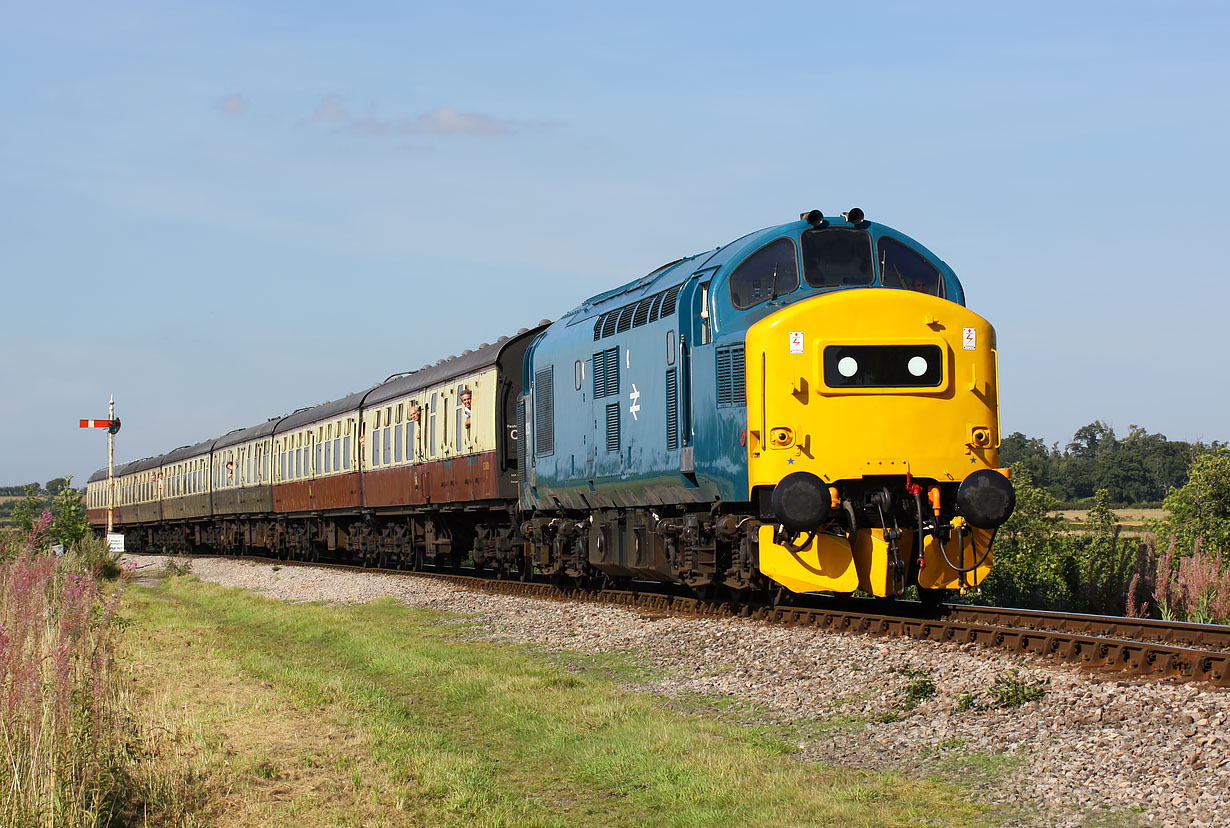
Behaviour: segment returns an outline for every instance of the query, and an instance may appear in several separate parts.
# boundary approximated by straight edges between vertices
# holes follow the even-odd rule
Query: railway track
[[[492,579],[459,573],[366,568],[342,563],[286,561],[246,556],[238,559],[289,566],[318,567],[440,579],[470,590],[543,599],[611,604],[645,612],[715,618],[737,616],[792,626],[804,626],[844,633],[893,636],[980,646],[1076,664],[1089,670],[1118,675],[1205,682],[1218,687],[1230,687],[1230,627],[1155,620],[952,604],[944,604],[932,616],[923,615],[920,605],[899,601],[887,615],[885,602],[798,596],[799,604],[762,604],[711,601],[647,590],[585,590],[542,583]]]

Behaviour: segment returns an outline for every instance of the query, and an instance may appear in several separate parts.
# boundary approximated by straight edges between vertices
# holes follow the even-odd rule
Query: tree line
[[[34,493],[46,496],[56,496],[70,481],[71,477],[50,479],[45,486],[37,482],[21,485],[0,486],[0,497],[24,496],[32,489]]]
[[[1223,441],[1210,443],[1174,441],[1133,424],[1125,437],[1119,437],[1111,426],[1099,419],[1079,429],[1062,449],[1057,441],[1048,447],[1042,439],[1016,432],[1003,439],[1000,454],[1001,464],[1028,475],[1031,484],[1046,491],[1060,505],[1068,503],[1088,505],[1098,491],[1106,491],[1110,503],[1121,505],[1160,505],[1173,489],[1180,489],[1188,483],[1192,464],[1203,454],[1227,446]]]
[[[993,549],[994,562],[991,574],[967,599],[996,605],[1175,619],[1206,623],[1230,624],[1230,448],[1215,446],[1199,451],[1186,469],[1183,485],[1171,488],[1162,503],[1165,517],[1147,521],[1146,531],[1139,535],[1124,533],[1107,489],[1098,489],[1080,530],[1070,532],[1055,513],[1059,503],[1049,490],[1036,485],[1024,465],[1012,465],[1017,504],[1013,515],[998,531]]]

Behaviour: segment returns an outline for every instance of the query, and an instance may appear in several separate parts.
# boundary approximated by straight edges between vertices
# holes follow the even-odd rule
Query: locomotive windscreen
[[[812,287],[830,287],[873,284],[874,278],[870,235],[866,231],[831,228],[806,230],[801,236],[805,280]]]

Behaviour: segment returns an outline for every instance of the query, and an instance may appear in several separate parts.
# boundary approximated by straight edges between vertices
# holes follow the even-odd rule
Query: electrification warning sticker
[[[976,329],[972,327],[963,328],[963,349],[972,351],[977,349],[977,338]]]
[[[791,331],[789,335],[790,341],[790,354],[804,354],[804,332],[800,331]]]

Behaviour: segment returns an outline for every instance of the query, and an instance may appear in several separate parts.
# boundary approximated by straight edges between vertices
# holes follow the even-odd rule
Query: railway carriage
[[[990,323],[965,308],[963,288],[951,268],[918,242],[855,211],[836,220],[813,210],[794,222],[757,231],[712,251],[676,260],[635,281],[592,297],[557,321],[386,381],[362,392],[119,469],[117,527],[133,536],[132,549],[254,551],[312,560],[324,557],[409,568],[470,558],[476,566],[583,581],[640,578],[687,585],[698,593],[770,587],[896,596],[912,585],[930,597],[978,583],[990,571],[993,534],[1015,507],[1011,483],[999,468],[997,345]],[[89,482],[90,521],[105,522],[105,473]]]
[[[214,441],[206,441],[192,446],[185,446],[171,452],[161,458],[161,466],[157,473],[157,483],[162,489],[162,519],[169,522],[197,520],[208,517],[212,513],[211,496],[208,484],[210,450]]]
[[[257,552],[309,560],[330,556],[376,565],[419,566],[468,554],[476,564],[526,571],[523,546],[516,538],[517,461],[515,415],[525,348],[541,326],[413,372],[395,376],[367,390],[154,458],[120,466],[116,474],[117,508],[114,522],[132,552],[158,547],[181,552],[208,549],[231,554]],[[106,525],[106,471],[94,473],[87,486],[88,518],[96,527]]]

